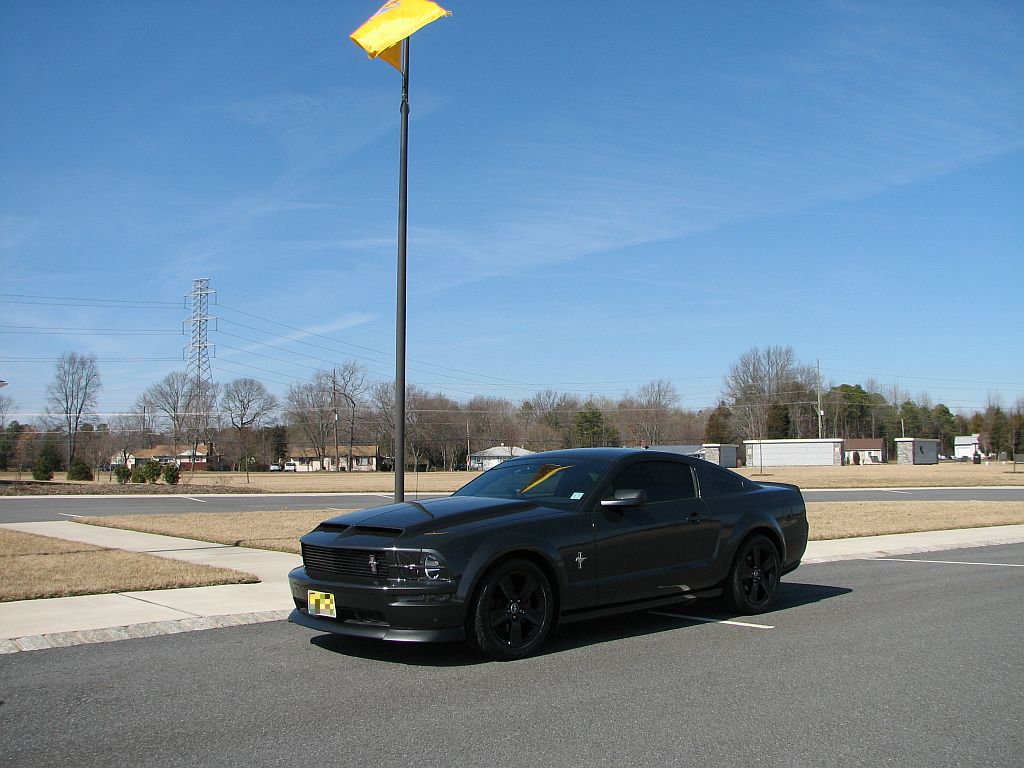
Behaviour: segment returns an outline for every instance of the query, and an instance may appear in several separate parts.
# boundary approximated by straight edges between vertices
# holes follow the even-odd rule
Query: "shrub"
[[[150,461],[145,464],[142,468],[142,474],[146,481],[150,483],[156,483],[160,476],[161,472],[161,466],[158,462]]]
[[[174,464],[168,464],[163,469],[162,475],[165,483],[169,485],[177,485],[180,479],[180,468]]]
[[[131,482],[139,484],[146,482],[146,477],[144,473],[144,466],[137,466],[131,471],[130,478]]]
[[[123,485],[128,483],[132,476],[132,472],[126,465],[118,465],[113,468],[113,473],[115,478],[118,483]]]
[[[34,480],[53,480],[53,469],[40,457],[36,462],[32,470],[32,476]]]
[[[94,475],[91,469],[85,462],[75,457],[71,462],[68,469],[67,480],[85,480],[90,481],[94,480]]]
[[[38,480],[52,480],[54,471],[60,466],[60,458],[56,448],[53,443],[48,441],[41,449],[32,471],[33,479]]]

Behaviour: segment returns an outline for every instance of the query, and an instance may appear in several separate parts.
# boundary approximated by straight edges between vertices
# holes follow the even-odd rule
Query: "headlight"
[[[441,556],[434,552],[419,550],[396,550],[396,566],[394,577],[400,581],[417,581],[434,582],[445,581],[450,578],[446,564]]]

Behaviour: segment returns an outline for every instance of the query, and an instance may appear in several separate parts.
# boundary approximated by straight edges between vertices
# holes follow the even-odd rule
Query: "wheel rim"
[[[533,574],[523,571],[512,571],[499,578],[493,587],[488,605],[488,626],[494,638],[504,647],[514,650],[529,646],[544,630],[548,613],[548,595],[540,582]]]
[[[778,557],[773,545],[767,542],[754,542],[744,557],[743,565],[740,570],[741,588],[746,599],[754,606],[763,605],[771,599],[777,586],[779,574]]]

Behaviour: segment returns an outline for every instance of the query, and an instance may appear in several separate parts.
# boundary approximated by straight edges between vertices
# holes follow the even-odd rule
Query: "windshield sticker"
[[[570,495],[570,500],[577,500],[581,499],[584,495],[584,493],[582,492],[575,492]]]
[[[546,464],[539,467],[531,482],[521,489],[518,493],[522,494],[541,484],[562,470],[568,469],[570,465],[554,465]]]

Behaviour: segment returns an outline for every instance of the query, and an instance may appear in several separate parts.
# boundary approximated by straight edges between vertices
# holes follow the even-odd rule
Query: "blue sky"
[[[564,2],[450,1],[452,14],[413,37],[411,80],[408,349],[410,382],[464,400],[477,393],[523,399],[544,388],[614,397],[658,378],[673,382],[686,408],[714,405],[729,365],[751,346],[791,345],[804,363],[820,361],[825,384],[879,382],[970,412],[994,396],[1008,406],[1024,395],[1022,251],[1024,228],[1024,6],[1016,2]],[[375,381],[393,378],[400,75],[385,63],[370,60],[346,37],[378,7],[378,0],[325,2],[5,2],[0,7],[0,374],[19,414],[41,412],[57,355],[69,351],[97,355],[104,383],[99,412],[125,411],[145,387],[182,365],[184,302],[193,278],[209,277],[216,293],[213,370],[219,382],[252,375],[276,392],[348,358],[364,362]]]

